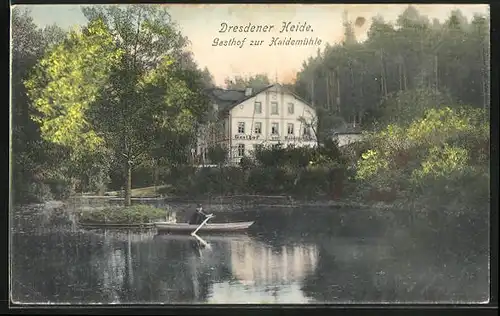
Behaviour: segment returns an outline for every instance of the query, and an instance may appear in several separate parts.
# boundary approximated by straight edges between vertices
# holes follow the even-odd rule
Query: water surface
[[[184,303],[357,303],[401,302],[405,303],[464,302],[485,302],[488,298],[488,255],[457,244],[429,244],[429,238],[421,239],[408,228],[387,224],[388,219],[375,218],[355,210],[309,209],[248,209],[244,212],[218,214],[214,221],[255,220],[255,224],[248,234],[217,236],[200,235],[212,244],[212,249],[201,251],[194,246],[192,237],[157,235],[156,231],[112,230],[84,230],[77,226],[72,215],[75,207],[54,208],[32,207],[16,208],[13,218],[12,249],[12,299],[20,303],[68,303],[72,304],[109,303],[165,304]],[[181,222],[189,215],[182,212],[191,206],[176,206]]]

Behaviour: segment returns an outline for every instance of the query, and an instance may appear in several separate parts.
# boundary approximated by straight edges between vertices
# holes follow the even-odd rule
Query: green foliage
[[[339,147],[338,141],[330,138],[324,141],[320,146],[316,148],[316,153],[313,157],[312,162],[315,165],[327,165],[331,166],[338,165],[345,165],[347,161]]]
[[[358,163],[358,167],[356,177],[360,180],[371,180],[375,177],[380,173],[387,172],[389,165],[386,160],[381,158],[379,152],[374,150],[369,150],[362,154],[362,159]]]
[[[243,90],[246,88],[251,88],[255,90],[261,89],[271,84],[267,74],[256,74],[258,75],[248,77],[246,78],[239,76],[232,78],[225,78],[226,89],[236,89]]]
[[[273,146],[271,145],[266,145],[258,146],[255,151],[254,154],[256,160],[261,166],[268,167],[281,165],[285,157],[285,153],[283,148],[281,144],[277,144]]]
[[[384,100],[380,106],[379,112],[379,116],[380,123],[385,124],[395,123],[403,125],[411,123],[415,118],[422,117],[426,110],[433,108],[441,108],[453,102],[450,97],[431,89],[423,88],[418,88],[414,89],[399,91],[394,93]]]
[[[239,163],[240,167],[245,171],[247,171],[255,167],[256,166],[255,162],[252,158],[245,156],[243,157],[242,157]]]
[[[369,135],[371,148],[364,153],[358,162],[356,178],[363,184],[367,184],[371,187],[380,190],[387,187],[399,190],[406,200],[423,208],[425,203],[429,205],[452,205],[457,211],[469,208],[473,208],[489,203],[487,199],[481,200],[474,196],[467,194],[471,192],[483,197],[487,196],[488,188],[483,186],[471,187],[481,179],[488,182],[489,152],[486,145],[489,141],[489,123],[486,119],[484,111],[468,107],[444,107],[439,109],[431,108],[420,118],[405,126],[389,125],[383,130]],[[485,191],[479,192],[478,188]]]
[[[356,40],[351,22],[353,17],[345,16],[343,41],[327,46],[316,55],[305,61],[302,69],[297,75],[294,91],[304,99],[326,109],[328,116],[339,116],[350,122],[354,121],[365,126],[380,120],[387,125],[387,117],[397,120],[411,121],[430,105],[428,100],[432,100],[432,106],[456,104],[468,104],[478,108],[489,108],[489,67],[490,54],[489,31],[489,16],[476,15],[468,21],[459,11],[452,12],[444,23],[429,20],[426,16],[421,15],[415,7],[409,6],[400,15],[396,24],[387,22],[379,17],[374,17],[368,32],[368,38],[361,43]],[[314,82],[314,90],[310,87]]]
[[[65,41],[59,44],[54,44],[46,54],[38,63],[25,83],[29,96],[32,101],[33,111],[32,119],[40,125],[40,132],[45,141],[73,149],[68,152],[72,165],[65,177],[86,175],[88,180],[80,179],[85,182],[94,182],[100,178],[105,177],[102,162],[98,157],[102,157],[105,150],[102,138],[98,136],[86,118],[86,114],[97,96],[99,88],[106,81],[107,73],[119,57],[120,53],[116,51],[111,36],[102,23],[95,21],[80,33],[75,31],[69,33]],[[53,183],[71,183],[71,180],[64,177],[50,180]],[[93,170],[82,171],[92,165],[98,167]],[[55,194],[65,198],[70,192]],[[89,183],[81,188],[93,187],[93,183]],[[58,192],[62,190],[60,185],[54,185]],[[62,36],[53,32],[49,35],[53,37]]]
[[[89,21],[81,32],[71,31],[62,43],[52,45],[60,36],[56,29],[46,29],[47,42],[52,46],[38,62],[25,83],[33,108],[32,118],[40,127],[40,133],[45,141],[68,148],[72,167],[67,175],[79,179],[79,190],[102,191],[109,181],[109,168],[123,169],[125,173],[113,172],[125,181],[124,187],[128,193],[131,184],[127,175],[131,168],[152,162],[152,167],[157,168],[160,163],[185,164],[189,155],[189,145],[193,143],[193,126],[200,122],[206,110],[207,99],[202,95],[202,88],[211,85],[212,78],[208,72],[199,70],[190,53],[185,51],[187,40],[177,29],[164,8],[157,6],[133,6],[86,7],[82,10]],[[128,198],[125,204],[131,204]]]
[[[435,178],[446,178],[451,179],[452,175],[463,171],[467,164],[468,160],[468,154],[467,149],[458,147],[453,147],[447,144],[443,146],[435,146],[430,148],[428,156],[421,164],[421,168],[413,170],[411,179],[417,183],[424,183],[427,177]]]
[[[168,209],[162,209],[146,205],[133,205],[128,207],[112,207],[104,209],[98,209],[81,212],[79,219],[81,223],[124,224],[139,224],[165,220]]]
[[[256,150],[255,157],[243,157],[238,167],[203,168],[187,172],[172,174],[169,182],[175,188],[170,193],[187,196],[200,195],[269,194],[285,194],[300,197],[330,196],[333,188],[342,187],[347,177],[345,162],[346,161],[335,142],[331,142],[321,148],[295,147],[265,146]]]
[[[228,156],[228,152],[226,148],[220,145],[216,145],[208,148],[207,155],[207,157],[210,161],[211,162],[215,164],[220,165],[224,164],[226,161]]]
[[[76,154],[89,150],[93,150],[102,143],[102,139],[91,126],[85,116],[92,103],[98,96],[99,89],[106,81],[110,70],[118,61],[122,53],[115,45],[113,38],[102,22],[94,20],[82,33],[71,32],[65,42],[56,46],[40,61],[30,77],[25,83],[30,98],[37,112],[32,118],[36,122],[40,124],[42,137],[51,142],[73,148]]]

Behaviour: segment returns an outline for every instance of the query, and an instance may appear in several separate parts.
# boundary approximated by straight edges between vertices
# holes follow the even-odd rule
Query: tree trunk
[[[155,160],[153,160],[153,181],[155,197],[157,194],[157,188],[159,172],[158,162]]]
[[[314,79],[315,73],[313,73],[313,77],[311,83],[311,103],[314,108],[315,105],[315,94]]]
[[[126,163],[126,170],[125,185],[125,189],[124,206],[130,206],[131,204],[131,187],[132,171],[132,167],[129,161],[128,160],[124,163]]]
[[[435,87],[435,91],[437,94],[439,90],[438,67],[438,56],[439,55],[435,54],[434,59],[434,65]]]
[[[329,110],[330,110],[330,89],[329,78],[330,74],[331,73],[327,72],[325,77],[326,83],[326,109]]]
[[[403,89],[406,90],[407,90],[407,85],[408,85],[407,81],[406,70],[406,65],[403,59],[402,66],[403,83]]]
[[[337,86],[337,95],[336,99],[337,107],[337,114],[340,115],[341,111],[341,104],[340,85],[340,73],[337,68],[336,78]]]

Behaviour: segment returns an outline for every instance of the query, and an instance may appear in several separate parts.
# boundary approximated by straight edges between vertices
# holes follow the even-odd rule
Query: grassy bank
[[[167,209],[162,209],[147,205],[135,205],[128,207],[112,207],[101,209],[95,209],[82,211],[79,219],[80,223],[87,224],[136,224],[151,223],[151,222],[164,220],[168,211]]]

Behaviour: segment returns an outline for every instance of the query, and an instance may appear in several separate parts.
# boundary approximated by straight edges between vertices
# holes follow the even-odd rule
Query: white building
[[[210,147],[219,144],[228,149],[228,163],[238,163],[245,156],[251,156],[254,150],[260,145],[275,145],[280,144],[285,147],[289,145],[302,146],[315,146],[316,142],[312,127],[316,121],[315,111],[308,103],[279,84],[274,84],[253,92],[250,87],[243,91],[239,90],[212,89],[208,92],[212,101],[213,108],[212,121],[206,125],[200,128],[196,153],[199,158],[199,163],[208,164],[210,163],[206,154]]]

